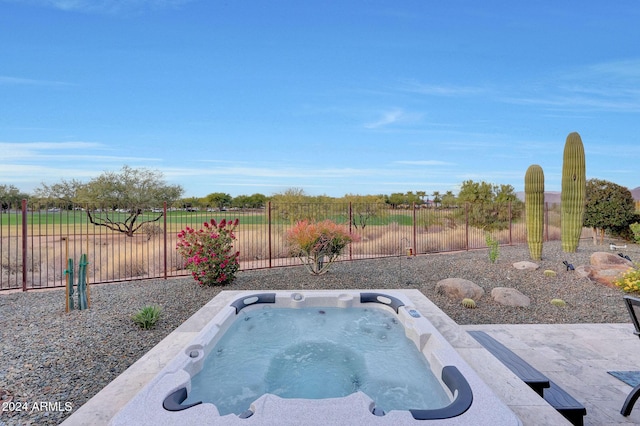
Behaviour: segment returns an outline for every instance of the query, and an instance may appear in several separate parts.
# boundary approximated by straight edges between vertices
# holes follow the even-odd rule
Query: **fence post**
[[[168,277],[167,264],[168,266],[167,257],[167,203],[165,200],[163,203],[163,224],[164,230],[163,234],[164,242],[163,240],[164,247],[163,252],[164,274],[165,281]]]
[[[509,223],[509,244],[510,246],[513,245],[512,240],[512,203],[510,200],[508,205]]]
[[[352,203],[350,200],[348,206],[349,226],[349,233],[351,236],[352,232],[353,214],[352,207]],[[352,244],[348,244],[349,250],[349,260],[352,260]]]
[[[549,234],[548,230],[549,224],[549,213],[548,202],[545,202],[545,231],[544,241],[549,241]]]
[[[28,252],[27,245],[27,200],[22,198],[21,208],[22,206],[22,291],[27,291],[27,256]]]
[[[469,203],[465,203],[465,250],[469,251],[469,222],[468,211]]]
[[[268,204],[268,258],[269,256],[268,267],[271,268],[272,266],[272,248],[271,229],[272,225],[271,210],[271,201],[269,201]]]
[[[417,231],[416,210],[416,206],[415,202],[412,203],[413,211],[413,233],[412,252],[413,256],[415,256],[417,252]]]

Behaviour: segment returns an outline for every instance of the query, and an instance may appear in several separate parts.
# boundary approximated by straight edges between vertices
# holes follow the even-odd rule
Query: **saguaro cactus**
[[[82,254],[80,260],[78,274],[77,293],[78,291],[78,309],[83,310],[88,308],[87,292],[86,269],[88,263],[86,254]]]
[[[544,174],[541,166],[535,164],[528,167],[525,176],[525,199],[526,217],[527,239],[531,259],[540,261],[543,247],[544,200]]]
[[[76,288],[78,300],[77,303],[77,309],[83,310],[88,308],[86,269],[88,263],[86,254],[82,254],[80,260],[78,271],[78,280]],[[67,292],[66,311],[73,310],[75,309],[73,294],[74,296],[74,262],[72,258],[68,258],[68,265],[67,269],[63,271],[67,276]]]
[[[575,252],[577,248],[583,225],[583,219],[585,207],[586,189],[586,175],[585,156],[583,144],[580,135],[576,132],[568,134],[564,149],[562,175],[561,210],[561,230],[562,248],[564,252]]]

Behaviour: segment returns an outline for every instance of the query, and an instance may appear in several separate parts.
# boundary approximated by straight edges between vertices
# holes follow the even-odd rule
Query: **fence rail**
[[[426,208],[392,209],[380,204],[330,203],[267,204],[266,208],[229,211],[186,211],[163,207],[133,212],[112,207],[99,209],[70,205],[58,206],[30,204],[24,199],[21,206],[0,212],[0,290],[23,290],[65,287],[65,268],[69,258],[79,259],[82,253],[87,253],[89,261],[87,274],[90,284],[119,281],[186,276],[190,274],[184,267],[183,260],[175,249],[178,232],[188,226],[199,230],[205,221],[238,218],[236,249],[240,251],[241,270],[298,265],[300,260],[291,256],[285,241],[286,231],[299,219],[321,220],[328,219],[343,224],[360,237],[359,241],[348,246],[340,260],[344,261],[389,256],[400,256],[485,248],[487,230],[502,245],[526,243],[526,230],[523,208],[513,211],[511,205],[490,206],[486,216],[503,218],[501,224],[492,223],[489,228],[478,225],[478,210],[469,205],[458,208]],[[545,207],[545,240],[560,239],[558,206]]]

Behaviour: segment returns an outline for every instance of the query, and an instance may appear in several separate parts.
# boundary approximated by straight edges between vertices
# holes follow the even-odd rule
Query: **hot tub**
[[[392,425],[433,423],[442,424],[521,424],[512,411],[501,402],[434,327],[419,311],[404,294],[391,291],[378,292],[348,291],[279,291],[275,292],[255,292],[242,294],[217,314],[187,346],[112,419],[111,425],[150,424],[175,425],[200,424],[256,425],[271,424],[345,424],[356,425],[387,424]],[[307,311],[324,321],[335,312],[346,310],[376,311],[392,325],[401,327],[407,340],[434,378],[437,393],[446,395],[434,406],[412,406],[388,409],[381,408],[366,386],[360,387],[360,377],[365,376],[375,382],[382,374],[362,361],[367,355],[364,350],[348,348],[343,344],[321,345],[331,356],[321,358],[334,364],[343,358],[348,361],[345,374],[355,376],[353,390],[340,394],[310,398],[293,394],[278,396],[278,392],[244,395],[246,408],[233,411],[219,410],[215,403],[192,398],[192,384],[200,379],[199,373],[209,368],[208,364],[225,349],[217,346],[245,322],[253,319],[255,325],[263,324],[267,314],[288,310]],[[275,371],[264,371],[247,364],[233,369],[232,374],[239,382],[239,387],[217,383],[215,377],[206,379],[207,384],[233,399],[242,398],[238,389],[248,389],[242,381],[273,380],[287,373],[280,363]],[[300,344],[317,345],[317,339],[301,333]],[[280,357],[294,364],[301,362],[296,356]],[[385,362],[393,365],[402,355],[396,355]],[[408,373],[421,377],[424,372],[417,370]],[[286,355],[289,347],[279,349]]]

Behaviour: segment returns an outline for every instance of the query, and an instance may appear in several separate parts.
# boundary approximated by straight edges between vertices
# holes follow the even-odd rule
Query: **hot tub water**
[[[199,401],[214,403],[221,415],[244,412],[254,400],[267,392],[285,398],[317,399],[342,397],[361,390],[375,401],[376,407],[385,411],[418,408],[441,408],[452,402],[434,375],[425,358],[405,335],[404,328],[392,313],[376,308],[274,308],[267,306],[240,312],[237,319],[215,345],[206,359],[202,370],[191,379],[191,390],[184,405]]]

